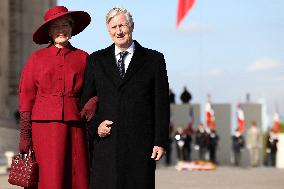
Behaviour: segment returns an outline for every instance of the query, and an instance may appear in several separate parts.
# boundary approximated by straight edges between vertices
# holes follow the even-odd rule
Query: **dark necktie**
[[[124,60],[125,56],[129,53],[127,51],[123,51],[119,53],[120,57],[117,63],[118,68],[120,76],[122,77],[120,78],[123,78],[125,74],[125,67]]]

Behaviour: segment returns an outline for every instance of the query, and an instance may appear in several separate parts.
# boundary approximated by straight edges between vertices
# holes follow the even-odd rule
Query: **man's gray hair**
[[[106,18],[106,24],[108,24],[109,23],[111,19],[120,14],[124,14],[125,15],[129,25],[130,26],[132,27],[133,25],[133,18],[131,14],[127,9],[118,7],[115,7],[113,8],[107,13]]]

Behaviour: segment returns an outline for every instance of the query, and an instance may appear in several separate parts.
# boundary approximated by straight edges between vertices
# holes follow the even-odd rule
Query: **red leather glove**
[[[30,148],[31,148],[32,144],[32,135],[31,118],[31,112],[20,112],[20,136],[19,147],[20,153],[28,153]]]
[[[93,97],[90,99],[88,101],[84,106],[81,112],[80,111],[81,118],[84,118],[85,116],[86,120],[86,121],[90,121],[93,117],[96,111],[97,107],[98,97],[96,96],[94,97]]]

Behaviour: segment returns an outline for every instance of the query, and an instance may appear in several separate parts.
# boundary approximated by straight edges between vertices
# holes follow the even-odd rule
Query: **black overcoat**
[[[166,147],[168,140],[169,114],[169,87],[164,56],[159,52],[142,47],[138,42],[134,41],[135,45],[135,50],[131,61],[123,79],[120,78],[116,63],[114,51],[114,44],[107,48],[93,53],[88,58],[81,104],[86,103],[89,98],[97,95],[99,100],[97,113],[89,125],[92,162],[90,188],[99,189],[155,189],[155,162],[151,157],[152,150],[154,145]],[[114,122],[112,126],[111,134],[105,138],[99,138],[97,134],[97,128],[103,120],[110,120]]]

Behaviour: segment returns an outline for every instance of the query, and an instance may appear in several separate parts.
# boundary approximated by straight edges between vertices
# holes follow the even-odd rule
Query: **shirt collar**
[[[129,54],[133,54],[135,49],[135,45],[133,41],[132,43],[128,49],[126,50]],[[122,52],[121,48],[120,50],[115,44],[115,56],[118,56],[120,52]]]
[[[59,55],[65,55],[74,49],[74,48],[69,42],[65,47],[61,48],[59,48],[52,44],[51,43],[48,47],[52,54],[56,56]]]

